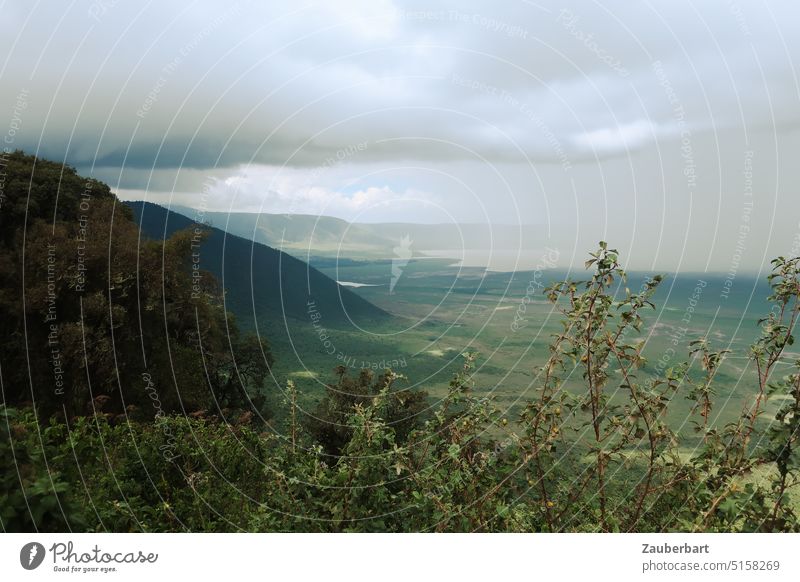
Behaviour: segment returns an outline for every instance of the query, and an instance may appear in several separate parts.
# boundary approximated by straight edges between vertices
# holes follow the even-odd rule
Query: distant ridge
[[[367,259],[392,258],[394,248],[407,236],[415,253],[431,250],[502,249],[537,248],[542,241],[538,240],[539,229],[530,226],[474,224],[423,224],[392,222],[382,223],[351,223],[335,217],[303,214],[282,214],[231,212],[204,212],[201,217],[213,226],[235,235],[280,249],[299,257],[312,255]],[[189,217],[197,216],[199,211],[183,206],[170,206],[171,210]]]
[[[389,314],[297,258],[265,245],[230,234],[212,226],[206,239],[201,245],[199,253],[200,269],[216,274],[226,292],[226,308],[235,314],[241,325],[248,327],[265,324],[262,317],[274,319],[289,318],[303,321],[310,325],[308,302],[312,300],[326,325],[346,326],[351,321],[357,323],[389,318]],[[143,235],[152,239],[162,239],[180,230],[197,226],[196,222],[183,215],[152,203],[135,201],[126,203],[132,210]]]

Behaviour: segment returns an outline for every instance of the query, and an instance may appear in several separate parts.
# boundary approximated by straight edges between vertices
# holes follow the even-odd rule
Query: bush
[[[797,446],[800,406],[800,362],[783,378],[775,374],[777,362],[784,362],[800,309],[800,259],[776,259],[771,277],[773,310],[762,322],[762,334],[750,353],[759,374],[756,388],[739,420],[718,428],[707,421],[714,404],[714,376],[727,353],[713,350],[703,338],[691,342],[687,350],[702,372],[694,372],[687,361],[658,376],[641,379],[643,342],[635,340],[660,278],[651,279],[638,294],[621,289],[625,278],[615,251],[602,244],[586,265],[594,270],[586,281],[561,281],[546,292],[563,316],[563,328],[550,347],[549,357],[539,371],[536,389],[517,422],[509,422],[490,398],[474,394],[474,354],[466,354],[463,367],[453,378],[448,393],[422,421],[417,413],[423,396],[407,398],[392,388],[399,377],[389,370],[376,379],[367,373],[350,380],[341,369],[319,411],[319,423],[303,426],[297,422],[295,390],[289,385],[287,422],[283,430],[259,433],[244,414],[238,423],[163,415],[155,420],[111,425],[103,415],[83,416],[68,425],[54,421],[42,431],[31,411],[4,409],[0,456],[16,460],[19,473],[7,467],[2,474],[2,523],[5,530],[174,531],[553,531],[800,531],[797,506],[790,491],[800,482]],[[665,419],[675,395],[691,399],[699,445],[690,456],[679,449],[680,438]],[[562,389],[564,376],[580,371],[586,388],[577,394]],[[774,420],[766,429],[761,420],[769,398],[782,396]],[[624,397],[611,399],[608,388],[619,386]]]

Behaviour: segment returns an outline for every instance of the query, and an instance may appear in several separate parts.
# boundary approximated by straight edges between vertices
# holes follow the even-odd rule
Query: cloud
[[[140,6],[117,2],[93,17],[82,5],[55,10],[14,2],[3,18],[7,28],[26,28],[2,37],[0,45],[9,56],[0,90],[0,104],[8,104],[23,83],[31,89],[31,110],[21,144],[85,167],[232,167],[245,162],[314,164],[314,147],[334,151],[356,141],[402,134],[451,139],[463,149],[423,149],[411,140],[380,152],[396,159],[468,159],[471,151],[494,160],[520,159],[518,148],[535,159],[552,160],[551,145],[528,116],[499,96],[505,95],[538,113],[575,162],[618,153],[621,142],[632,150],[648,145],[646,123],[658,128],[669,123],[673,114],[651,65],[659,59],[693,123],[707,127],[751,126],[798,121],[792,57],[797,55],[799,9],[787,2],[760,9],[727,1],[649,5],[566,3],[558,9],[523,3],[437,2],[352,1],[335,3],[237,2],[223,6],[199,1],[189,9],[179,1]],[[488,125],[516,139],[485,140]],[[453,83],[454,73],[472,84]]]
[[[401,221],[419,222],[420,209],[437,205],[436,194],[409,187],[394,187],[385,183],[381,185],[358,184],[357,180],[343,178],[349,173],[347,168],[324,169],[326,174],[321,173],[319,168],[310,169],[257,165],[251,165],[231,169],[208,180],[203,188],[203,206],[209,211],[229,211],[260,212],[276,214],[303,214],[333,216],[347,220],[364,222]],[[123,199],[132,200],[146,199],[163,203],[193,206],[198,205],[198,196],[192,192],[167,191],[156,189],[122,189],[119,194]]]
[[[656,138],[656,128],[649,122],[645,120],[639,120],[623,125],[612,127],[597,129],[574,136],[571,141],[579,147],[602,156],[637,149]]]

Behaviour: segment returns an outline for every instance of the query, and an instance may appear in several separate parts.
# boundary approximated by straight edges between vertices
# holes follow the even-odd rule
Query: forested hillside
[[[0,267],[3,273],[0,291],[0,361],[2,365],[3,397],[6,405],[34,405],[44,423],[49,417],[62,419],[99,412],[145,419],[162,414],[187,413],[223,405],[249,408],[247,388],[262,379],[272,361],[268,343],[240,333],[233,317],[223,309],[223,290],[211,274],[193,269],[193,245],[209,233],[175,229],[165,241],[142,238],[130,209],[118,201],[105,184],[78,175],[72,168],[16,152],[9,159],[0,224]]]

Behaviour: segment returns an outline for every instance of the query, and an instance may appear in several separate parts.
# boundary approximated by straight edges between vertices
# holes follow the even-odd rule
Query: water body
[[[337,281],[338,284],[345,287],[359,288],[362,287],[374,287],[383,286],[380,284],[370,284],[362,283],[347,281]]]

